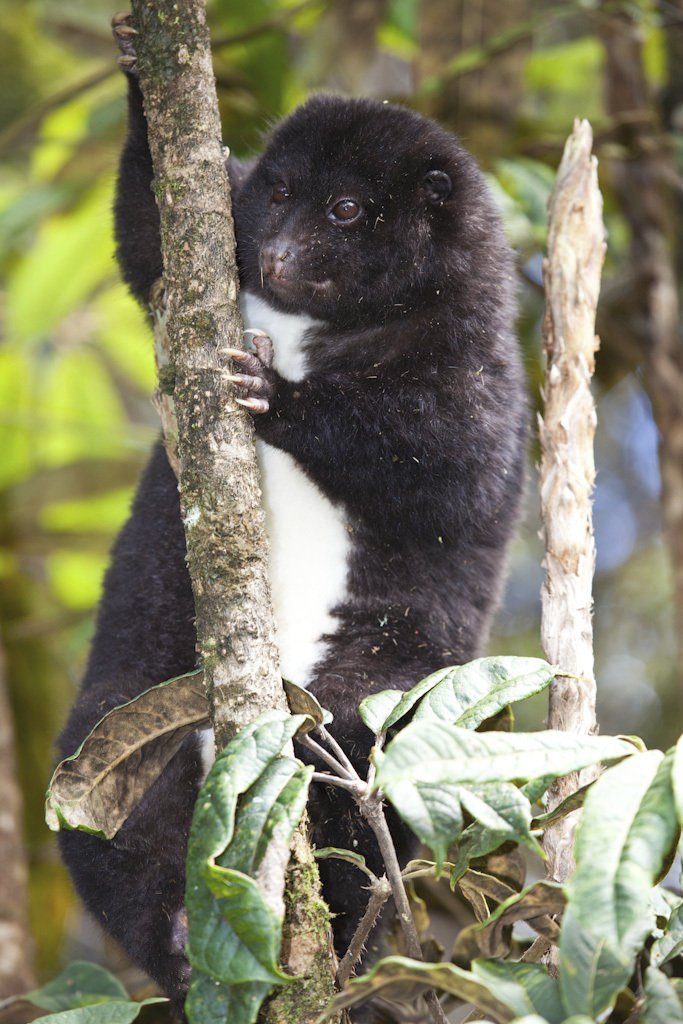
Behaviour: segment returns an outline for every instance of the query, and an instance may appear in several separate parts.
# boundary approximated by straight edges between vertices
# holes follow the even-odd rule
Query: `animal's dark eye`
[[[331,221],[342,224],[349,224],[359,219],[363,212],[362,205],[355,200],[350,198],[344,198],[336,202],[328,211],[328,217]]]
[[[283,181],[279,181],[274,185],[271,196],[272,201],[279,204],[286,202],[291,196],[290,192],[287,186]]]

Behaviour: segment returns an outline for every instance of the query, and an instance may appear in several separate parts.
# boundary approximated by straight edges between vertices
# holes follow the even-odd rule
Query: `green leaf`
[[[531,804],[539,803],[544,795],[550,787],[554,780],[554,776],[542,776],[527,783],[520,788]]]
[[[499,782],[461,788],[461,798],[464,809],[485,829],[501,837],[501,841],[511,840],[523,843],[543,857],[543,853],[536,839],[530,834],[531,816],[531,808],[529,802],[520,789],[509,782]]]
[[[184,1009],[190,1024],[253,1024],[257,1017],[261,1005],[271,989],[271,984],[255,982],[228,986],[216,982],[213,978],[201,973],[193,973]]]
[[[218,756],[211,768],[196,804],[190,836],[188,856],[192,865],[201,865],[198,871],[203,872],[203,864],[217,858],[226,848],[232,839],[238,797],[257,781],[267,766],[275,759],[301,726],[304,716],[291,716],[285,712],[271,710],[264,713],[240,731]]]
[[[151,785],[158,778],[189,734],[208,721],[208,709],[201,671],[195,671],[150,688],[131,701],[112,710],[100,720],[75,753],[58,765],[51,779],[46,798],[46,822],[53,831],[62,828],[77,829],[109,839],[115,835]]]
[[[267,766],[258,780],[246,792],[240,800],[233,838],[226,850],[218,859],[219,864],[252,875],[260,865],[270,841],[275,837],[287,844],[303,813],[313,766],[303,766],[293,758],[279,757]]]
[[[642,1024],[683,1024],[683,1008],[679,996],[667,975],[652,965],[646,969],[644,982],[645,998],[645,1009],[639,1019]]]
[[[671,774],[673,755],[664,756],[656,750],[637,754],[606,772],[593,786],[586,799],[575,842],[576,869],[566,886],[568,903],[563,922],[560,946],[560,975],[563,998],[567,1011],[597,1017],[609,1010],[631,974],[634,959],[655,924],[651,890],[679,837]]]
[[[550,977],[545,968],[536,964],[517,962],[507,962],[488,960],[477,960],[472,963],[472,972],[479,979],[485,981],[501,1000],[514,1009],[517,1015],[536,1013],[543,1017],[551,1024],[561,1024],[565,1016],[556,979]]]
[[[278,969],[282,918],[262,893],[257,874],[262,864],[268,864],[264,881],[275,894],[283,886],[286,861],[280,852],[288,850],[291,836],[304,811],[312,768],[280,753],[308,718],[271,710],[241,731],[217,758],[198,797],[190,835],[186,897],[189,925],[188,954],[194,970],[188,998],[188,1016],[196,1024],[224,1021],[233,1024],[251,1024],[271,986],[291,980]],[[266,858],[272,843],[277,842],[277,860]]]
[[[392,740],[385,752],[374,755],[377,766],[375,788],[380,787],[387,793],[400,782],[450,784],[482,783],[532,779],[544,775],[560,776],[598,762],[620,759],[634,753],[633,745],[619,739],[594,736],[577,736],[553,730],[526,734],[508,734],[499,732],[477,733],[441,722],[412,722]]]
[[[587,794],[593,783],[593,781],[575,791],[563,800],[552,810],[534,817],[530,827],[543,829],[583,806],[584,801]]]
[[[371,878],[375,878],[374,873],[367,868],[365,857],[355,852],[340,848],[330,847],[324,847],[326,848],[314,849],[313,854],[316,860],[335,859],[339,859],[352,864],[359,870]]]
[[[385,722],[403,699],[405,695],[405,691],[389,689],[368,696],[359,704],[359,713],[362,721],[377,737],[385,730]]]
[[[58,1011],[76,1008],[111,1000],[128,1000],[128,995],[125,988],[116,977],[99,965],[81,961],[76,961],[70,965],[55,978],[39,988],[23,994],[22,998],[45,1010]]]
[[[461,832],[463,827],[463,817],[460,800],[461,786],[445,784],[440,785],[428,784],[417,786],[407,781],[388,788],[387,797],[403,819],[418,837],[423,844],[433,850],[436,863],[436,873],[440,872],[449,847]]]
[[[445,677],[453,669],[449,668],[442,668],[425,678],[408,691],[403,693],[387,716],[383,723],[380,731],[385,732],[413,709],[416,703]],[[383,691],[387,694],[395,691]]]
[[[508,832],[497,832],[484,828],[480,823],[475,822],[464,831],[458,840],[451,873],[450,882],[451,888],[455,888],[467,870],[470,863],[483,857],[497,849],[510,838]]]
[[[683,906],[678,905],[671,913],[664,934],[655,940],[650,951],[650,961],[654,967],[658,967],[683,953]]]
[[[681,736],[675,746],[673,755],[672,774],[672,780],[674,797],[677,815],[679,824],[683,826],[683,736]]]
[[[476,729],[481,723],[499,713],[510,704],[527,698],[543,690],[554,678],[557,670],[541,659],[516,657],[490,657],[476,660],[465,665],[453,668],[421,699],[414,716],[414,721],[427,719],[447,722],[469,729]]]
[[[40,1017],[40,1021],[46,1024],[129,1024],[136,1019],[144,1006],[168,1002],[166,998],[154,997],[138,1002],[113,1000],[85,1006],[78,1008],[50,1014]]]
[[[44,222],[38,236],[11,278],[7,294],[7,319],[9,335],[24,341],[37,339],[51,333],[62,318],[87,299],[101,282],[114,273],[110,236],[103,226],[109,221],[111,205],[111,185],[108,181],[97,185],[78,207],[67,218],[55,216]]]
[[[220,964],[216,967],[215,949],[208,950],[203,959],[198,954],[199,939],[194,940],[193,955],[201,969],[205,963],[213,968],[210,972],[216,979],[228,983],[238,983],[244,981],[259,981],[277,984],[286,979],[278,967],[280,943],[281,918],[267,905],[255,880],[241,872],[213,865],[206,868],[207,886],[215,898],[222,917],[230,926],[231,956],[225,957],[226,941],[222,942]]]
[[[455,861],[454,882],[460,877],[472,858],[497,847],[507,839],[522,842],[539,852],[539,847],[529,831],[531,816],[529,801],[507,780],[547,775],[551,770],[563,774],[602,758],[621,757],[634,751],[632,746],[619,740],[590,737],[574,737],[564,733],[507,734],[494,732],[481,734],[435,721],[412,722],[393,739],[385,754],[375,753],[377,768],[376,781],[402,818],[423,842],[433,850],[439,871],[449,847],[461,834],[463,825],[462,808],[481,823],[487,834],[470,832]]]

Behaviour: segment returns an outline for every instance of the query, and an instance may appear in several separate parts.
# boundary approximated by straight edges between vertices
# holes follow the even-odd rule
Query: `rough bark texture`
[[[29,930],[27,892],[28,871],[23,836],[23,823],[21,795],[17,780],[12,716],[6,689],[4,657],[0,649],[0,784],[2,791],[0,798],[0,864],[3,868],[0,872],[0,1000],[34,987],[33,960],[33,946]]]
[[[591,156],[592,134],[589,123],[576,122],[563,155],[549,209],[548,255],[544,267],[546,306],[544,340],[547,357],[543,417],[539,422],[542,454],[540,472],[542,531],[545,547],[541,637],[546,659],[568,673],[552,682],[548,726],[580,735],[597,731],[592,636],[592,582],[595,558],[591,511],[591,496],[595,475],[593,445],[596,417],[590,386],[598,340],[595,334],[595,318],[605,246],[601,196],[597,184],[597,161]],[[547,873],[550,878],[564,882],[573,868],[572,845],[574,823],[572,814],[547,831],[544,844],[548,856]],[[551,808],[592,777],[590,771],[560,779],[550,792]]]
[[[267,572],[267,546],[251,419],[234,401],[233,389],[225,377],[227,361],[220,350],[241,345],[242,324],[237,303],[238,283],[229,189],[203,0],[188,0],[181,6],[173,0],[136,0],[133,6],[140,80],[145,102],[155,177],[154,187],[160,212],[165,301],[157,301],[157,358],[160,370],[158,399],[171,463],[179,472],[181,503],[196,610],[198,648],[205,671],[218,747],[222,747],[239,729],[268,708],[287,708],[279,670]],[[297,897],[316,905],[309,932],[301,936],[309,954],[297,961],[306,983],[297,986],[296,1013],[288,990],[288,1022],[314,1020],[332,994],[333,967],[328,952],[327,919],[320,912],[319,887],[312,885]],[[272,848],[273,873],[264,895],[279,913],[283,906],[282,885],[273,887],[288,851]],[[266,1012],[266,1019],[283,1020],[276,995]],[[177,427],[177,458],[173,450]]]
[[[605,76],[606,106],[616,125],[616,146],[608,163],[618,201],[631,230],[630,261],[631,288],[625,306],[641,354],[644,380],[660,436],[659,456],[662,481],[662,511],[665,534],[673,572],[676,626],[679,654],[683,654],[683,346],[680,331],[680,308],[675,266],[675,241],[682,224],[681,180],[677,175],[670,146],[659,127],[644,68],[642,32],[638,15],[629,5],[605,5],[600,32],[606,53]],[[674,130],[683,104],[683,81],[677,61],[683,50],[680,24],[668,42],[670,71],[664,111]],[[669,14],[673,16],[676,8],[668,7]]]

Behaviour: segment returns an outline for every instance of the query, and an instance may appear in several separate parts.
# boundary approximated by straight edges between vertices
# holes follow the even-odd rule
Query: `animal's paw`
[[[135,37],[137,33],[131,23],[131,14],[127,12],[119,12],[113,16],[111,24],[113,35],[120,51],[117,64],[128,74],[137,75],[137,57],[135,49]]]
[[[277,374],[272,368],[273,354],[272,342],[265,333],[255,330],[246,330],[244,333],[252,336],[254,352],[229,348],[222,351],[237,364],[240,372],[226,375],[228,380],[245,390],[246,394],[245,398],[237,398],[236,401],[254,414],[264,414],[268,412],[276,390]]]

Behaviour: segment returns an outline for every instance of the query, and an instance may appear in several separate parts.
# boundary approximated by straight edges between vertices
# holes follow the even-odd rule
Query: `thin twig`
[[[349,946],[337,970],[336,981],[339,987],[343,988],[348,981],[354,968],[361,957],[365,944],[376,922],[382,908],[391,894],[391,888],[386,878],[383,877],[370,887],[370,895],[366,909],[359,923]]]
[[[361,813],[374,832],[384,862],[396,909],[405,939],[408,955],[419,962],[423,960],[422,950],[403,880],[399,862],[380,798],[376,795],[358,802]],[[432,1020],[437,1024],[449,1024],[435,991],[431,990],[424,995]]]
[[[326,762],[333,771],[343,778],[349,779],[355,781],[360,781],[358,776],[354,771],[350,771],[343,765],[330,753],[308,735],[306,735],[301,741],[303,745],[307,747],[313,752],[322,760]]]
[[[343,749],[334,737],[328,731],[324,725],[320,725],[316,730],[332,750],[339,760],[346,768],[350,775],[356,778],[360,778],[353,764],[348,757]]]
[[[83,79],[52,94],[18,119],[14,121],[0,133],[0,154],[7,151],[12,147],[16,145],[23,134],[34,133],[46,116],[56,109],[68,103],[84,93],[93,89],[108,79],[119,73],[119,69],[112,60],[105,66],[97,69]]]
[[[370,762],[370,763],[367,775],[367,783],[369,788],[372,789],[374,785],[376,772],[376,767],[374,757]],[[374,753],[380,753],[386,740],[386,733],[381,733],[376,739],[374,750]]]
[[[311,777],[313,781],[319,782],[345,789],[351,793],[357,798],[361,799],[365,792],[365,783],[353,781],[324,772],[313,772]]]
[[[304,0],[300,3],[281,13],[239,32],[222,36],[219,35],[213,38],[212,45],[213,50],[236,45],[249,41],[265,33],[286,29],[295,16],[303,11],[315,7],[324,7],[322,0]]]

